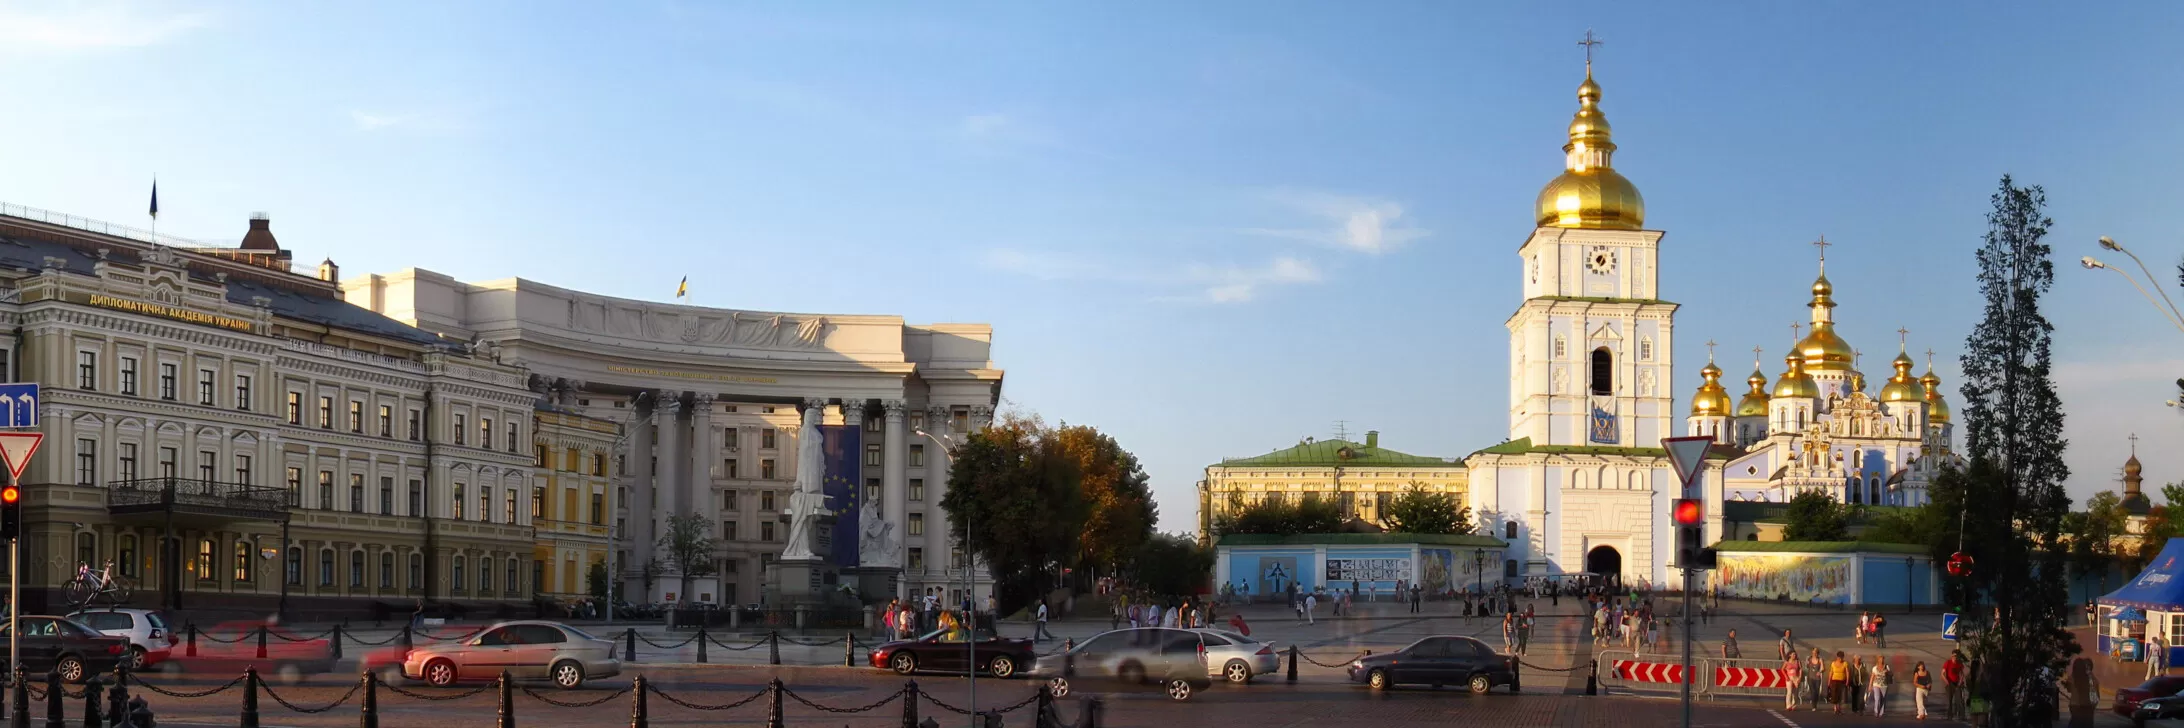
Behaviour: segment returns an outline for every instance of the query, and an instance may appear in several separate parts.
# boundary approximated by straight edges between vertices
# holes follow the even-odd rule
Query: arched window
[[[1612,355],[1605,346],[1593,350],[1591,357],[1590,372],[1591,390],[1594,395],[1613,395],[1613,366]]]
[[[1864,488],[1857,484],[1854,484],[1850,489],[1850,494],[1849,502],[1853,505],[1860,505],[1864,503],[1863,496]]]
[[[1518,525],[1513,521],[1505,522],[1505,539],[1515,539],[1518,535]]]

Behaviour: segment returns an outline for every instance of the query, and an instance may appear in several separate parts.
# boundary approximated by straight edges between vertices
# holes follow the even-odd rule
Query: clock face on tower
[[[1586,263],[1588,270],[1596,274],[1606,275],[1614,272],[1616,264],[1616,254],[1612,249],[1602,246],[1596,246],[1589,252]]]

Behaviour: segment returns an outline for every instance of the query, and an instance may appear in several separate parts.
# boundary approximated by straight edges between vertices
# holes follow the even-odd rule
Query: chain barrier
[[[494,689],[494,685],[487,685],[461,692],[442,694],[423,693],[405,689],[395,684],[382,682],[380,686],[398,695],[413,699],[431,701],[451,701],[465,699],[485,692]]]
[[[344,637],[347,641],[364,646],[381,646],[390,644],[400,639],[402,635],[398,632],[378,641],[371,641],[365,640],[355,637],[353,632],[344,633]]]
[[[299,642],[306,642],[330,637],[334,632],[332,628],[313,636],[291,637],[285,634],[268,632],[273,638],[292,643]]]
[[[532,698],[556,707],[569,708],[584,708],[593,707],[622,697],[631,692],[629,688],[621,689],[594,700],[584,701],[561,701],[547,696],[530,687],[519,687],[522,692]]]
[[[274,690],[270,684],[261,684],[260,689],[277,703],[294,712],[306,714],[316,714],[328,712],[350,701],[362,687],[362,682],[352,683],[350,688],[342,697],[331,703],[321,707],[313,708],[300,707],[284,699]]]
[[[655,648],[662,649],[677,649],[689,645],[697,639],[699,635],[694,634],[681,642],[670,645],[662,644],[653,641],[639,634],[635,637],[640,641]]]
[[[840,642],[843,640],[829,640],[818,642],[807,642],[791,638],[782,637],[781,640],[788,643],[810,647],[819,647],[830,646],[836,642]]]
[[[1591,666],[1590,662],[1569,666],[1571,667],[1560,668],[1548,667],[1535,664],[1521,659],[1517,661],[1525,668],[1547,672],[1572,672],[1589,669]]]
[[[45,700],[47,693],[42,689],[33,685],[29,685],[26,680],[25,689],[30,698],[40,701]]]
[[[740,647],[733,646],[722,642],[708,634],[705,639],[711,644],[722,649],[733,651],[746,651],[758,648],[767,644],[767,638],[762,638],[748,645]]]
[[[1004,708],[996,709],[990,709],[986,712],[990,714],[1005,714],[1031,705],[1037,702],[1040,696],[1036,691],[1035,693],[1016,704]]]
[[[827,713],[842,714],[863,713],[882,707],[902,698],[905,691],[899,689],[888,696],[870,704],[854,708],[840,708],[823,705],[807,699],[784,687],[782,691],[784,695],[807,707]]]
[[[689,702],[678,698],[649,683],[644,687],[648,692],[683,708],[699,711],[716,711],[731,710],[753,702],[768,695],[770,688],[762,689],[748,697],[728,703],[716,705],[708,705]]]
[[[1361,652],[1352,656],[1346,660],[1339,660],[1334,664],[1320,662],[1309,655],[1299,652],[1298,657],[1306,662],[1324,668],[1331,668],[1336,669],[1348,667],[1349,662],[1363,656],[1368,653]]]
[[[920,691],[918,696],[930,704],[958,715],[969,715],[971,711],[954,706],[939,700],[928,693]]]
[[[191,692],[170,690],[147,682],[134,673],[128,673],[127,677],[129,681],[139,686],[170,697],[189,699],[208,697],[225,691],[244,683],[245,677],[239,676],[220,686],[205,691]]]
[[[254,631],[239,634],[235,639],[222,639],[209,632],[200,632],[196,635],[201,638],[215,643],[224,644],[235,644],[254,637]]]

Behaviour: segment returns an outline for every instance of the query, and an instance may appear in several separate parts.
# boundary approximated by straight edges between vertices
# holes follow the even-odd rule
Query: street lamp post
[[[1483,548],[1475,548],[1475,592],[1483,594],[1483,562],[1484,552]]]
[[[971,522],[967,517],[963,524],[963,535],[961,549],[965,557],[966,599],[972,606],[965,616],[971,623],[966,630],[966,650],[969,658],[967,673],[968,677],[971,727],[978,728],[980,713],[976,705],[975,680],[978,667],[975,654],[976,632],[975,555],[970,545]],[[937,436],[918,428],[915,433],[931,441],[938,447],[938,451],[949,465],[952,474],[955,460],[952,438]]]
[[[2174,303],[2160,287],[2141,259],[2132,252],[2109,237],[2101,236],[2098,242],[2103,249],[2115,252],[2121,252],[2130,257],[2141,270],[2148,284],[2154,284],[2161,297],[2160,302],[2135,278],[2122,269],[2111,266],[2091,256],[2081,257],[2081,266],[2090,270],[2104,269],[2112,271],[2123,277],[2148,300],[2153,307],[2163,315],[2164,319],[2184,333],[2184,310],[2179,310]]]

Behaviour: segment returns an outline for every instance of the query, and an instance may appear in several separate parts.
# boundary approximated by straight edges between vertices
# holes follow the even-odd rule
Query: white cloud
[[[958,127],[961,134],[971,137],[986,137],[1005,132],[1013,123],[1011,118],[1005,114],[990,113],[965,116],[960,121]]]
[[[1095,281],[1147,287],[1163,291],[1154,297],[1161,300],[1228,304],[1252,301],[1269,287],[1320,282],[1322,274],[1309,260],[1288,256],[1279,256],[1262,265],[1246,266],[1193,263],[1180,266],[1119,265],[1078,255],[1005,249],[987,250],[981,263],[988,269],[1042,281]]]
[[[36,10],[0,6],[0,49],[87,50],[146,47],[161,44],[210,24],[209,16],[197,13],[151,15],[123,3],[63,3],[50,9]]]
[[[350,110],[349,115],[356,130],[362,132],[375,132],[385,130],[403,130],[423,132],[448,132],[465,130],[471,125],[469,112],[411,112],[399,113],[359,110]]]
[[[989,250],[985,253],[982,264],[989,269],[1046,281],[1073,280],[1110,280],[1115,278],[1111,268],[1102,263],[1080,256],[1067,254],[1002,248]]]
[[[1429,231],[1400,224],[1405,209],[1398,203],[1388,200],[1320,192],[1285,190],[1272,193],[1271,199],[1295,210],[1326,220],[1327,225],[1315,228],[1250,228],[1246,233],[1298,240],[1372,254],[1388,252],[1404,243],[1426,236]]]
[[[1265,287],[1319,282],[1321,274],[1309,261],[1282,255],[1263,266],[1245,267],[1193,265],[1186,269],[1188,277],[1203,287],[1203,300],[1214,303],[1238,303],[1252,301]]]
[[[414,115],[396,115],[382,114],[360,111],[351,111],[351,116],[358,130],[363,131],[374,131],[385,128],[399,126],[409,123],[415,119]]]

